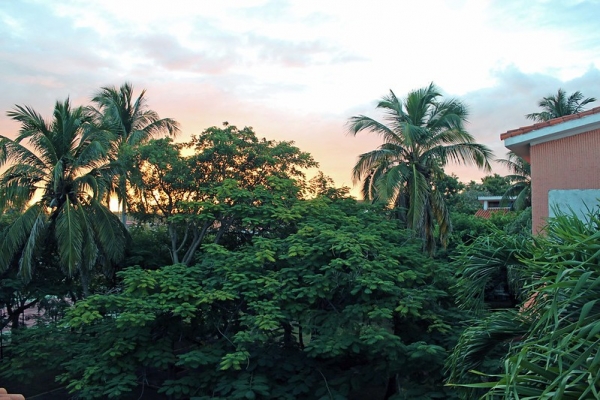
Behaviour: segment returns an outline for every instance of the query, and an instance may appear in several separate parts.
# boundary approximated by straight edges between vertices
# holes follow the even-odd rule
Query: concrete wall
[[[598,208],[600,197],[600,189],[573,189],[569,190],[550,190],[548,195],[549,211],[549,217],[555,216],[557,212],[565,214],[574,214],[581,219],[585,219],[588,215],[590,210]]]
[[[537,234],[543,226],[544,221],[549,215],[549,202],[548,198],[550,190],[558,189],[562,190],[575,189],[600,189],[600,130],[594,130],[585,133],[531,146],[530,150],[531,162],[532,197],[532,220],[533,232]]]

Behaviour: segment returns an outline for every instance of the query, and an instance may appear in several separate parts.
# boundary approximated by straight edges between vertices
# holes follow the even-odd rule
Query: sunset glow
[[[116,1],[87,2],[76,0],[53,2],[31,0],[3,2],[0,6],[0,82],[0,109],[6,111],[17,105],[29,105],[48,118],[55,101],[70,97],[74,104],[86,104],[98,88],[131,82],[138,93],[145,88],[149,106],[161,115],[181,122],[182,140],[225,121],[238,126],[252,126],[260,138],[294,141],[302,150],[312,153],[324,173],[332,177],[338,185],[352,186],[351,171],[358,155],[379,146],[379,138],[368,134],[348,137],[345,124],[350,116],[362,114],[376,117],[375,102],[391,89],[399,96],[435,81],[447,97],[458,97],[471,107],[468,129],[478,141],[489,146],[500,159],[507,152],[499,138],[500,133],[529,124],[524,115],[537,110],[537,101],[560,87],[568,91],[580,90],[587,96],[600,97],[600,33],[597,28],[600,2],[564,1],[500,2],[474,0],[401,2],[394,1],[356,2],[288,1],[168,2]],[[454,166],[447,169],[465,181],[481,178],[485,174],[470,167]],[[14,137],[19,126],[3,115],[0,119],[0,134]]]

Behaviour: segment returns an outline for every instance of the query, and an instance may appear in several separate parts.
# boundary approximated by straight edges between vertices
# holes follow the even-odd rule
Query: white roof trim
[[[478,196],[478,200],[481,201],[500,201],[504,199],[504,197],[502,196]],[[505,198],[508,200],[514,200],[517,198],[516,197],[511,197],[513,196]]]
[[[504,140],[505,147],[509,148],[519,154],[524,147],[534,145],[575,135],[600,128],[600,113],[594,114],[549,126],[545,127],[523,134],[508,138]]]

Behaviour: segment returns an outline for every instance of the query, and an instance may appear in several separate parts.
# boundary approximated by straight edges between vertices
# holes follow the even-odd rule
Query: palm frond
[[[525,177],[529,178],[531,173],[531,167],[529,163],[522,158],[516,155],[514,152],[511,151],[507,153],[507,159],[497,159],[496,161],[507,168],[508,170],[516,176]]]
[[[398,213],[399,217],[420,236],[431,238],[437,221],[440,225],[440,231],[442,242],[451,227],[446,218],[447,211],[443,203],[443,199],[433,198],[431,194],[432,177],[450,161],[475,165],[489,171],[492,152],[485,146],[476,144],[472,136],[464,130],[463,125],[467,118],[468,111],[466,106],[457,99],[441,100],[441,92],[432,82],[429,86],[409,92],[403,102],[391,91],[379,101],[376,108],[384,112],[384,123],[363,115],[351,117],[348,122],[349,133],[353,135],[365,130],[380,135],[385,143],[377,150],[360,155],[352,174],[354,182],[363,180],[362,193],[366,199],[377,199],[388,202],[391,207],[401,200],[403,204]],[[427,239],[425,243],[432,244],[433,240]]]
[[[124,258],[125,246],[126,241],[124,228],[117,217],[105,206],[96,200],[91,200],[91,215],[94,220],[93,228],[95,237],[101,250],[111,262],[118,263]]]
[[[494,357],[494,353],[506,353],[512,344],[520,340],[527,334],[531,327],[531,320],[526,319],[515,309],[506,309],[491,314],[482,319],[472,321],[461,335],[458,342],[446,362],[446,369],[449,373],[448,380],[449,385],[457,385],[463,388],[467,398],[477,398],[477,386],[469,387],[470,383],[482,382],[482,377],[478,374],[473,373],[473,371],[481,371],[483,365],[490,357]],[[501,371],[501,358],[496,368]]]
[[[457,274],[459,278],[456,286],[457,292],[457,303],[461,308],[479,312],[485,309],[484,295],[487,287],[500,276],[505,276],[513,297],[520,298],[524,296],[520,291],[526,277],[526,266],[521,260],[531,255],[531,246],[529,242],[529,238],[512,235],[496,230],[492,235],[476,238],[472,244],[461,249],[460,255],[455,260],[458,270]]]
[[[446,146],[440,146],[429,150],[426,156],[430,154],[435,154],[443,160],[450,160],[458,164],[472,165],[473,164],[487,172],[491,171],[491,165],[489,160],[493,158],[493,153],[487,146],[476,143],[460,143]]]
[[[398,195],[399,191],[403,190],[406,183],[407,176],[405,175],[405,171],[402,165],[395,165],[382,170],[380,174],[374,174],[373,178],[378,199],[390,205],[393,205]]]
[[[73,276],[74,274],[81,265],[82,257],[83,231],[84,227],[80,219],[76,209],[67,196],[63,205],[57,213],[55,231],[56,241],[58,245],[58,253],[63,267],[69,276]]]
[[[554,118],[578,113],[584,110],[584,106],[597,100],[594,98],[583,99],[583,95],[581,92],[577,91],[568,97],[565,91],[559,88],[557,94],[544,97],[538,103],[539,107],[543,109],[542,112],[527,114],[526,118],[536,121],[547,121]]]
[[[374,169],[383,167],[384,169],[392,163],[394,158],[394,153],[386,149],[380,149],[382,148],[359,155],[358,160],[353,169],[352,174],[352,178],[355,183],[363,179],[364,176],[368,174]]]
[[[19,275],[28,282],[31,279],[34,268],[34,260],[36,253],[41,247],[41,243],[43,236],[47,231],[47,224],[46,217],[40,210],[30,231],[29,236],[25,244],[19,263]]]
[[[168,118],[162,119],[158,119],[158,115],[155,113],[151,116],[145,114],[140,118],[135,120],[139,128],[134,130],[128,135],[127,142],[130,145],[135,145],[146,142],[151,139],[157,138],[165,134],[174,137],[179,133],[179,124],[175,120]]]
[[[0,167],[1,167],[7,164],[26,164],[31,166],[35,166],[39,169],[44,169],[46,164],[45,160],[40,159],[37,155],[28,149],[23,145],[4,136],[0,136]]]
[[[408,227],[414,230],[420,234],[423,230],[424,217],[428,203],[428,198],[431,190],[428,181],[423,174],[418,171],[416,165],[413,164],[410,169],[410,174],[407,178],[407,191],[409,198],[409,208],[407,216]]]
[[[600,335],[600,276],[599,272],[600,258],[600,216],[597,210],[592,210],[587,219],[582,220],[574,215],[560,215],[549,220],[545,235],[534,237],[534,245],[529,246],[531,253],[521,258],[531,281],[523,286],[532,293],[516,317],[529,325],[521,340],[509,348],[505,361],[503,374],[487,376],[488,382],[477,384],[465,384],[465,386],[484,388],[487,392],[484,398],[597,398],[600,393]],[[457,368],[457,376],[464,371],[457,354],[453,368]]]
[[[513,209],[518,211],[526,208],[531,205],[531,167],[529,163],[511,151],[507,155],[507,159],[499,159],[496,161],[508,168],[513,174],[506,177],[513,183],[503,195],[503,200],[508,200],[512,195],[517,197],[513,203]]]
[[[86,271],[85,273],[92,270],[96,263],[99,255],[99,249],[96,243],[93,227],[96,223],[92,221],[94,217],[93,215],[88,215],[88,207],[78,207],[76,210],[78,220],[81,221],[82,231],[82,256],[80,268]]]
[[[350,118],[347,125],[350,134],[355,135],[362,131],[367,130],[371,131],[381,136],[385,142],[399,142],[396,133],[391,129],[385,125],[369,117],[363,115],[359,115]]]
[[[24,213],[17,217],[5,231],[0,248],[0,271],[4,271],[9,267],[10,263],[15,257],[20,258],[21,251],[24,245],[27,241],[38,219],[43,213],[43,209],[39,204],[35,204],[27,209]]]

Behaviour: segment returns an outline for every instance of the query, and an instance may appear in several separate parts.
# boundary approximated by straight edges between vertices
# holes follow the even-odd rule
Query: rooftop
[[[527,126],[516,129],[510,130],[502,134],[501,135],[501,140],[505,140],[510,138],[528,133],[537,130],[556,125],[566,122],[575,120],[595,114],[600,113],[600,107],[597,107],[578,113],[556,118],[546,121],[536,123],[532,125]]]
[[[475,214],[476,217],[480,217],[486,219],[492,218],[491,217],[493,213],[500,213],[505,214],[511,211],[507,208],[490,208],[486,210],[482,209],[477,210]]]

